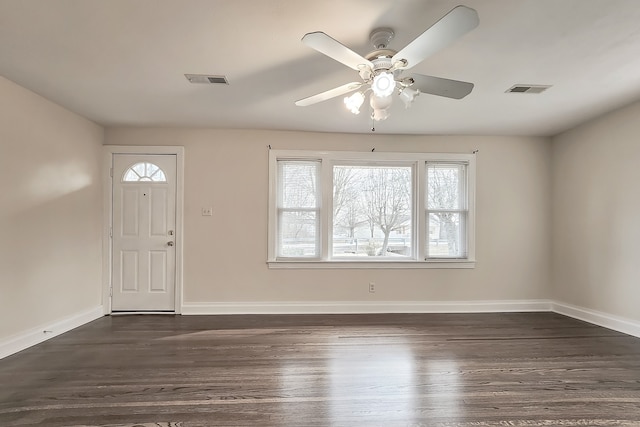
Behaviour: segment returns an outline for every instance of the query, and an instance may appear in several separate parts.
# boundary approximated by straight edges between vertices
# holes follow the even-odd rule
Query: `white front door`
[[[176,155],[145,155],[113,154],[113,217],[112,231],[113,237],[112,248],[112,311],[175,311],[176,253],[175,243],[176,223]]]

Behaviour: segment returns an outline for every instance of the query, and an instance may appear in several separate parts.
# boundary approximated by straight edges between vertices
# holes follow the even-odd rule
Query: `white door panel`
[[[113,159],[113,238],[112,311],[175,311],[176,254],[174,245],[176,225],[176,155],[140,155],[114,154]],[[161,172],[157,172],[156,166]]]

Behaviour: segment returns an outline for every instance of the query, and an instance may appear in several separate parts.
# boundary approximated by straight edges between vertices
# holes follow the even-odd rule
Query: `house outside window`
[[[475,263],[475,156],[471,154],[351,152],[324,152],[281,150],[270,150],[268,262],[271,268],[472,268]]]

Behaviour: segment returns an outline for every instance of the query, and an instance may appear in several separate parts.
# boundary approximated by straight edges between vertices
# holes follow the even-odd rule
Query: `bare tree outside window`
[[[334,179],[334,256],[347,255],[387,256],[396,255],[408,255],[411,250],[411,188],[412,167],[380,166],[335,166],[333,175]],[[393,242],[389,241],[395,231],[397,236]]]
[[[359,194],[358,181],[361,179],[353,168],[337,166],[333,171],[333,218],[334,230],[346,233],[346,237],[352,241],[356,236],[356,229],[364,224],[364,216],[359,204],[360,192]]]
[[[390,233],[399,229],[401,225],[410,223],[411,217],[411,168],[385,167],[367,168],[365,186],[363,194],[365,212],[370,223],[375,224],[384,235],[382,246],[378,255],[387,255]]]
[[[428,257],[465,257],[466,246],[464,240],[464,230],[466,219],[466,207],[465,202],[466,198],[465,165],[461,164],[428,164],[427,169],[427,204],[428,244],[427,251]]]

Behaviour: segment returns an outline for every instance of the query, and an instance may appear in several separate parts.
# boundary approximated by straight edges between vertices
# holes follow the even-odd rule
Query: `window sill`
[[[273,260],[267,261],[269,269],[471,269],[475,268],[475,261],[454,259],[450,260],[426,261],[417,261],[413,260],[403,261],[353,261],[349,260],[341,261],[321,261],[299,260]]]

